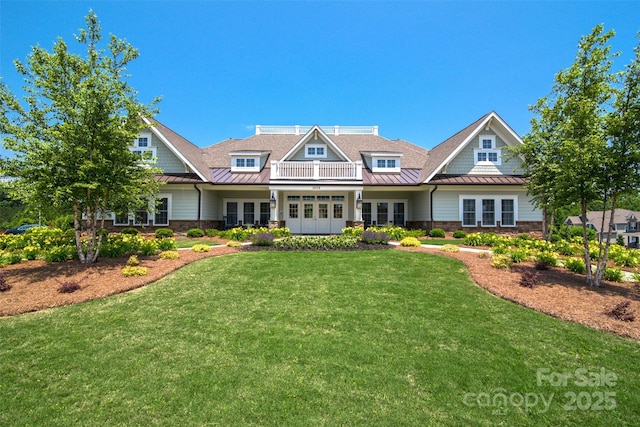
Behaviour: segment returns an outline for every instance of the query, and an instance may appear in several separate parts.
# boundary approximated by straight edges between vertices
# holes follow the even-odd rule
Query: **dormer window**
[[[479,138],[479,148],[474,151],[474,165],[501,165],[501,150],[496,148],[496,135],[481,135]]]
[[[238,152],[236,153],[231,153],[232,160],[231,161],[231,172],[260,172],[260,153],[248,152]]]
[[[307,144],[306,147],[306,153],[305,157],[308,158],[325,158],[327,157],[326,146],[323,144]]]
[[[380,154],[373,153],[371,156],[372,163],[371,164],[372,172],[393,173],[399,173],[401,168],[400,159],[403,154],[378,153]]]

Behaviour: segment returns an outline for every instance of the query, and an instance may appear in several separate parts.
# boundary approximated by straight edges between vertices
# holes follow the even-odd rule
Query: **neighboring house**
[[[625,240],[625,246],[630,247],[637,248],[639,243],[640,235],[640,229],[638,221],[638,217],[640,213],[624,209],[615,209],[613,224],[610,223],[611,214],[611,210],[587,212],[587,227],[596,231],[598,238],[604,241],[608,239],[610,243],[616,243],[617,235],[622,235]],[[582,227],[583,223],[580,216],[570,216],[565,220],[565,224],[571,226],[578,226]]]
[[[533,206],[525,189],[520,158],[505,159],[505,147],[521,144],[521,138],[494,112],[490,112],[429,151],[403,140],[391,140],[378,136],[378,127],[256,126],[255,135],[242,139],[229,139],[206,148],[199,148],[160,123],[148,121],[149,127],[135,142],[132,151],[151,151],[163,173],[156,178],[166,183],[161,190],[159,207],[155,214],[146,214],[144,207],[138,212],[112,217],[114,227],[134,226],[165,227],[181,230],[193,227],[222,229],[237,226],[286,226],[295,234],[337,234],[345,227],[393,224],[412,228],[478,231],[521,232],[541,230],[541,214]]]

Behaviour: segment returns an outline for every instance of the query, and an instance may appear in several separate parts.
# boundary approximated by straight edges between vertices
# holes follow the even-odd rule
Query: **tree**
[[[101,40],[101,26],[95,13],[91,10],[85,18],[87,29],[81,29],[75,38],[87,52],[84,57],[70,52],[65,42],[60,38],[55,42],[51,53],[38,46],[33,48],[25,63],[15,60],[16,69],[23,77],[26,84],[22,103],[5,85],[0,83],[0,132],[5,135],[2,145],[16,153],[16,157],[0,160],[0,173],[16,179],[12,182],[12,194],[26,200],[35,200],[44,205],[65,206],[73,211],[76,242],[79,258],[84,263],[96,262],[102,241],[97,226],[104,227],[104,214],[111,211],[125,212],[148,204],[148,200],[158,192],[160,186],[153,177],[157,171],[139,156],[130,151],[129,147],[145,125],[142,118],[154,116],[156,99],[149,105],[143,105],[137,99],[137,92],[126,82],[125,66],[138,57],[138,51],[127,42],[110,35],[106,50],[98,46]]]
[[[640,155],[637,125],[638,117],[638,52],[636,48],[636,58],[623,74],[612,73],[613,58],[618,55],[612,53],[608,42],[614,35],[613,31],[605,32],[602,25],[597,25],[589,35],[581,38],[574,64],[558,73],[550,95],[540,99],[532,110],[540,117],[532,119],[532,130],[524,139],[524,146],[516,151],[524,158],[526,170],[531,183],[528,188],[538,202],[557,207],[560,200],[565,205],[575,204],[580,207],[580,217],[586,218],[588,205],[597,201],[614,209],[620,194],[637,190],[639,182],[637,171],[640,166]],[[595,275],[592,270],[586,221],[583,222],[584,257],[586,266],[586,279],[589,284],[599,286],[604,275],[610,239],[601,240],[599,259]]]

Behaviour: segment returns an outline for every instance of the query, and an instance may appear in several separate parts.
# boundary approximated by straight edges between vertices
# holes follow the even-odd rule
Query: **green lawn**
[[[459,261],[424,253],[389,251],[314,253],[255,252],[205,259],[182,269],[154,284],[126,294],[72,306],[0,320],[0,425],[379,425],[591,425],[608,426],[635,425],[640,417],[640,381],[637,371],[640,349],[639,343],[554,319],[491,296],[473,284]],[[499,405],[500,394],[507,396],[507,405]],[[607,382],[595,381],[603,371]]]
[[[205,244],[211,246],[216,246],[220,243],[216,243],[209,240],[199,239],[192,239],[188,238],[186,239],[177,239],[175,243],[177,248],[192,248],[194,245],[199,244]]]
[[[450,239],[430,238],[424,238],[420,239],[421,244],[436,245],[442,246],[443,245],[448,244],[459,245],[463,244],[464,239]]]

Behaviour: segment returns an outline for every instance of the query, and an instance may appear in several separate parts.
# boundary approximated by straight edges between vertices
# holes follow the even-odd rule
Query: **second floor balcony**
[[[337,180],[362,180],[362,161],[350,162],[327,162],[316,160],[314,161],[286,161],[282,162],[274,161],[271,162],[271,180],[326,180],[330,181]]]

